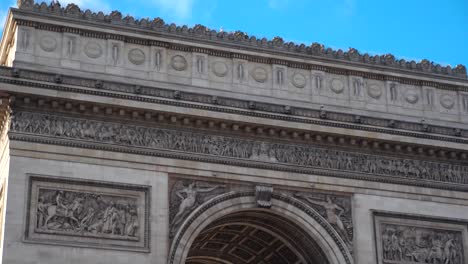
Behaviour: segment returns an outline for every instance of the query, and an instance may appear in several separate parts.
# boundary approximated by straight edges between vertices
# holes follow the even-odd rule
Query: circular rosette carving
[[[130,50],[128,54],[128,59],[132,64],[137,65],[142,65],[145,61],[146,57],[144,52],[140,49],[135,48],[135,49]]]
[[[98,43],[94,42],[89,42],[85,45],[84,52],[89,58],[95,59],[101,57],[103,53],[103,49],[102,48]]]
[[[50,52],[54,51],[57,47],[57,41],[54,37],[45,35],[47,36],[44,36],[40,39],[39,44],[42,50],[47,51],[45,52]]]
[[[382,95],[382,88],[377,84],[370,84],[368,87],[367,91],[369,96],[374,99],[379,99]]]
[[[332,79],[331,83],[330,84],[330,89],[337,94],[339,94],[343,92],[345,87],[343,81],[339,79]]]
[[[306,86],[307,80],[305,76],[303,74],[299,73],[295,73],[292,75],[291,82],[295,87],[300,88],[304,88]]]
[[[228,67],[225,62],[217,61],[212,64],[212,70],[215,75],[219,77],[224,77],[227,75],[228,71]]]
[[[179,71],[183,71],[188,68],[186,67],[188,66],[187,61],[184,56],[178,55],[176,55],[171,58],[171,62],[170,64],[174,70]]]
[[[454,107],[455,103],[455,101],[452,96],[445,94],[447,95],[442,95],[440,99],[440,103],[444,108],[448,109],[452,109]]]
[[[417,103],[419,99],[419,96],[417,92],[413,90],[409,90],[405,95],[405,99],[408,103],[413,104]]]
[[[254,80],[260,83],[264,83],[268,78],[268,74],[267,70],[261,67],[256,67],[252,72],[251,74]]]

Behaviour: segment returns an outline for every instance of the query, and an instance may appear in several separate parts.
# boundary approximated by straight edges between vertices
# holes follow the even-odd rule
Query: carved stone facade
[[[468,83],[465,66],[441,66],[425,60],[418,63],[398,60],[392,55],[368,55],[351,48],[347,51],[333,50],[316,43],[309,46],[284,42],[279,36],[271,40],[254,38],[241,32],[217,32],[200,25],[191,28],[166,23],[161,19],[136,19],[116,11],[109,14],[84,10],[73,4],[63,7],[56,1],[38,4],[31,0],[21,0],[8,16],[0,49],[0,244],[3,248],[0,263],[62,263],[247,264],[468,264]]]
[[[149,230],[148,198],[150,194],[148,187],[136,186],[123,186],[104,183],[94,183],[74,181],[61,178],[40,177],[32,175],[30,179],[30,194],[28,218],[26,229],[26,240],[31,242],[48,243],[55,243],[65,245],[100,247],[144,251],[148,250],[149,242],[148,230]],[[72,237],[82,237],[78,241]]]

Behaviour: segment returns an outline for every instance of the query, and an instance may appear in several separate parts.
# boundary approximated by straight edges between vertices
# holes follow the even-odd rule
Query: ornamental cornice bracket
[[[265,185],[257,185],[255,188],[255,196],[257,207],[269,209],[272,205],[272,200],[271,202],[273,190],[273,186]]]

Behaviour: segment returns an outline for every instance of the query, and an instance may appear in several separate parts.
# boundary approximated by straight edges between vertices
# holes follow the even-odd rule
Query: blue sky
[[[275,36],[281,36],[287,41],[308,44],[319,42],[328,47],[346,49],[352,47],[363,53],[380,54],[392,53],[399,58],[419,60],[425,58],[444,65],[468,64],[468,0],[387,0],[262,0],[117,0],[62,0],[62,4],[73,2],[86,9],[108,11],[119,9],[124,15],[129,14],[139,18],[150,17],[160,17],[170,23],[193,25],[201,24],[217,30],[233,31],[240,30],[259,37],[273,38]],[[15,5],[16,0],[0,0],[0,20],[4,21],[8,7]]]

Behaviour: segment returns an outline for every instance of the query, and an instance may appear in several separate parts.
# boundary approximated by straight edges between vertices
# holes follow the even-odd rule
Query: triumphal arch
[[[9,12],[0,46],[1,178],[1,228],[2,264],[42,263],[139,264],[377,264],[467,264],[468,260],[468,82],[465,66],[443,66],[424,60],[417,62],[397,59],[392,55],[368,55],[355,50],[333,50],[316,43],[309,45],[288,43],[279,37],[270,40],[257,38],[242,32],[215,31],[200,25],[191,27],[169,24],[160,19],[137,19],[115,11],[108,14],[81,9],[75,4],[37,3],[31,0],[21,0]]]

